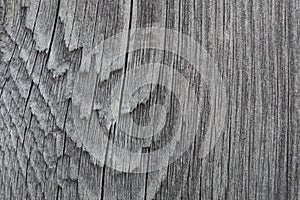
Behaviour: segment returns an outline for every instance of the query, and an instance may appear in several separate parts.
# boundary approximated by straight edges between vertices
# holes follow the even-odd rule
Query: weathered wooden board
[[[0,190],[0,199],[104,199],[108,200],[163,199],[300,199],[300,0],[162,0],[0,0]],[[161,137],[156,137],[155,144],[113,135],[117,126],[109,121],[113,114],[109,107],[114,98],[110,96],[114,85],[121,80],[124,91],[132,89],[130,84],[145,78],[141,72],[140,77],[131,77],[129,71],[147,63],[158,63],[168,65],[191,81],[202,106],[200,110],[187,111],[190,117],[198,117],[197,134],[190,147],[184,154],[160,170],[141,173],[129,170],[116,170],[117,164],[103,165],[99,159],[104,153],[93,150],[93,143],[104,139],[92,131],[99,130],[92,126],[86,131],[80,131],[76,122],[76,97],[82,108],[82,115],[93,113],[100,124],[108,126],[110,139],[123,148],[138,152],[151,152],[168,143],[170,134],[177,123],[179,100],[170,96],[164,87],[149,88],[145,87],[137,93],[127,110],[137,124],[148,123],[149,105],[168,101],[171,108],[166,112],[170,118]],[[221,91],[211,92],[187,60],[181,57],[187,49],[180,34],[185,34],[207,51],[208,62],[214,66],[220,74],[226,91],[226,99],[222,99]],[[165,45],[162,49],[142,47],[132,52],[126,52],[132,43],[130,39],[132,31],[138,28],[151,32],[151,27],[169,29],[180,33],[177,38],[171,38],[167,32],[157,37],[158,44]],[[106,46],[105,51],[98,54],[105,55],[110,49],[113,53],[125,55],[109,68],[101,67],[106,57],[97,56],[90,66],[85,62],[90,50],[122,32],[130,30],[115,46]],[[211,125],[217,126],[222,122],[209,120],[220,117],[212,109],[218,101],[226,102],[225,112],[221,113],[226,123],[215,144],[205,157],[201,156],[203,138]],[[174,93],[188,90],[182,82],[174,79]],[[193,105],[198,100],[187,95],[183,98],[186,105]],[[165,50],[166,45],[178,44],[176,53]],[[159,126],[161,114],[154,112],[154,126]],[[133,131],[131,125],[124,123],[123,128]],[[141,144],[147,147],[140,149]],[[100,66],[96,69],[91,65]]]

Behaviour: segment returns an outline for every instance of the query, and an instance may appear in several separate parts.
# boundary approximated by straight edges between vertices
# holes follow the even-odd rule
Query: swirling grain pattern
[[[163,0],[0,0],[0,199],[89,199],[121,200],[148,199],[287,199],[300,200],[300,13],[300,0]],[[210,62],[216,66],[224,82],[227,95],[226,101],[225,126],[215,146],[204,158],[200,156],[202,135],[209,126],[209,118],[214,101],[208,98],[210,93],[189,64],[183,59],[173,53],[156,49],[143,49],[125,53],[125,58],[114,61],[125,66],[129,70],[144,64],[156,62],[169,65],[191,80],[202,103],[201,110],[192,112],[193,116],[199,116],[199,128],[200,136],[194,140],[190,148],[181,157],[164,168],[157,171],[141,173],[121,172],[105,165],[101,165],[88,148],[72,137],[76,131],[74,123],[74,82],[85,61],[89,49],[123,31],[150,27],[166,28],[189,36],[199,43],[207,52]],[[108,128],[113,126],[108,120],[112,114],[108,108],[111,102],[109,94],[126,71],[119,68],[117,64],[107,68],[103,68],[100,75],[82,77],[80,88],[87,92],[91,87],[90,79],[94,88],[91,101],[81,100],[88,107],[93,104],[100,123],[106,124]],[[148,117],[137,104],[141,102],[151,105],[151,99],[157,96],[157,102],[165,102],[165,88],[152,88],[142,87],[128,104],[127,113],[133,113],[131,117],[139,124],[146,123]],[[168,141],[168,137],[160,137],[154,145],[140,151],[147,151]],[[129,39],[126,37],[118,42],[119,50],[126,49],[130,44]],[[114,141],[123,147],[129,148],[128,143],[117,136]],[[172,39],[161,34],[162,41],[177,43],[181,38]],[[138,151],[141,141],[137,140],[131,144],[130,150]],[[176,121],[171,119],[164,129],[171,130]],[[88,137],[91,141],[98,139],[94,134],[79,136]],[[177,100],[170,95],[170,105],[177,105]],[[124,89],[131,90],[130,85],[124,81]],[[192,104],[197,102],[195,98],[186,100]],[[97,58],[93,64],[101,64],[102,60]],[[187,89],[177,82],[180,91]],[[170,113],[177,117],[177,112],[171,109]],[[90,92],[83,93],[89,99]],[[216,93],[216,102],[221,94]]]

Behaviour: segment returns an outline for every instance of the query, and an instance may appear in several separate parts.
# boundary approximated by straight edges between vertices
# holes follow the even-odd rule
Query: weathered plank
[[[300,45],[300,0],[214,0],[192,1],[171,0],[163,1],[134,0],[130,1],[99,0],[0,0],[0,192],[0,199],[194,199],[300,199]],[[153,137],[153,141],[148,142],[116,133],[119,126],[136,133],[125,117],[123,126],[109,122],[113,115],[109,107],[114,99],[110,95],[117,82],[121,80],[123,96],[139,79],[146,80],[147,76],[131,77],[131,71],[146,63],[157,63],[171,66],[174,70],[172,86],[172,92],[186,95],[183,105],[191,105],[198,102],[185,92],[194,87],[201,106],[188,112],[190,119],[198,119],[197,134],[190,148],[181,157],[160,170],[140,173],[117,171],[117,164],[103,165],[97,156],[104,152],[93,152],[94,144],[102,140],[95,127],[89,125],[87,130],[81,132],[75,119],[76,108],[76,94],[85,94],[84,98],[78,96],[82,116],[94,114],[96,121],[109,128],[110,139],[123,148],[143,153],[157,150],[170,141],[182,104],[163,87],[144,87],[133,95],[126,112],[136,124],[148,124],[149,105],[169,103],[168,120],[161,137]],[[226,110],[224,114],[225,126],[216,144],[205,157],[201,156],[204,137],[212,123],[216,128],[221,121],[211,121],[218,118],[213,109],[222,96],[219,90],[207,87],[206,83],[183,56],[190,49],[184,46],[184,37],[172,38],[167,32],[160,34],[156,41],[162,49],[146,48],[156,42],[153,38],[143,38],[142,43],[147,45],[132,52],[126,52],[130,47],[135,45],[132,34],[137,27],[152,33],[150,27],[167,28],[186,35],[196,41],[207,51],[208,61],[219,72],[226,89]],[[87,60],[91,50],[123,31],[127,31],[115,46],[105,42],[104,52],[99,51],[95,59]],[[124,54],[108,68],[103,67],[104,60],[109,60],[102,55],[109,55],[110,51],[117,55]],[[188,87],[178,80],[175,71],[181,74],[190,81]],[[155,125],[164,119],[154,108]],[[176,47],[178,52],[167,51],[168,45]],[[163,83],[164,70],[157,79]],[[138,167],[136,163],[128,167],[132,170]],[[195,57],[195,62],[200,62],[200,58]]]

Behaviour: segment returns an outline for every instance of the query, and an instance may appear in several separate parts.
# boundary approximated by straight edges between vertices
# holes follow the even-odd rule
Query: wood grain
[[[196,1],[170,0],[163,1],[153,0],[0,0],[0,175],[0,199],[103,199],[107,200],[160,199],[300,199],[300,33],[300,0],[200,0]],[[75,132],[73,116],[72,99],[75,78],[79,71],[85,51],[94,45],[123,31],[149,27],[168,28],[190,36],[201,44],[207,50],[211,62],[216,64],[226,85],[228,101],[225,128],[216,145],[205,158],[198,158],[202,137],[196,139],[190,149],[180,158],[166,168],[158,171],[146,173],[124,173],[99,164],[72,136]],[[173,66],[183,73],[187,73],[189,65],[177,56],[164,51],[147,49],[128,53],[125,60],[119,60],[129,68],[133,68],[147,61],[159,61]],[[105,108],[105,94],[109,92],[109,85],[125,74],[123,70],[116,69],[108,70],[109,80],[97,82],[98,105]],[[206,118],[210,111],[207,105],[200,113],[203,118],[201,125],[203,129],[208,126]],[[120,46],[127,46],[128,37],[120,42]],[[143,112],[137,112],[137,118],[144,120]],[[203,98],[208,105],[211,101]],[[197,75],[190,74],[195,80]],[[170,40],[162,35],[165,41]],[[154,96],[154,90],[149,93]]]

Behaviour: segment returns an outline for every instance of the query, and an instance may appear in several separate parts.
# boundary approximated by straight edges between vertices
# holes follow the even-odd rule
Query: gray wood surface
[[[294,0],[130,0],[0,0],[0,178],[0,199],[103,199],[107,200],[162,199],[280,199],[300,199],[300,21],[300,0]],[[101,165],[89,148],[90,144],[82,144],[74,138],[76,127],[74,123],[74,84],[80,70],[85,53],[92,46],[123,31],[149,27],[167,28],[187,35],[197,41],[207,51],[211,63],[215,63],[225,85],[227,94],[225,120],[225,126],[216,144],[206,157],[199,157],[202,136],[209,123],[208,116],[213,114],[210,109],[213,102],[207,97],[208,91],[200,96],[204,105],[202,110],[194,114],[199,114],[201,121],[199,135],[188,150],[179,158],[165,168],[156,171],[144,173],[121,172],[110,167]],[[130,69],[136,67],[147,61],[158,60],[172,66],[195,81],[196,88],[202,91],[201,82],[197,82],[197,75],[190,72],[188,63],[177,56],[154,48],[127,53],[124,60],[118,60]],[[125,74],[124,70],[110,68],[105,72],[107,77],[100,75],[82,78],[85,80],[94,80],[96,102],[98,109],[93,110],[101,117],[109,117],[110,113],[106,113],[108,94],[112,84]],[[145,110],[136,110],[137,120],[146,120]],[[133,149],[137,146],[131,146],[117,137],[114,141]],[[162,89],[148,91],[150,95],[163,94]],[[92,141],[98,139],[93,135],[79,135]],[[128,44],[128,37],[120,42],[120,49]],[[89,90],[89,85],[83,82],[84,91]],[[172,42],[170,38],[161,35],[165,41]],[[171,99],[171,105],[176,105],[176,100]],[[167,138],[162,138],[157,143],[163,143]],[[177,122],[172,119],[168,127]],[[187,99],[190,103],[194,103],[195,99]]]

